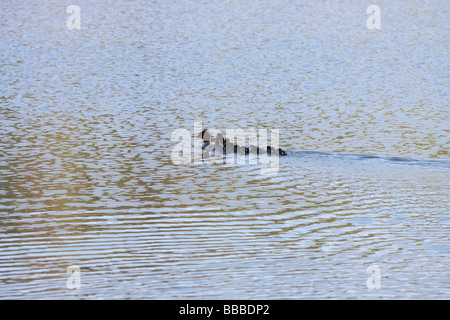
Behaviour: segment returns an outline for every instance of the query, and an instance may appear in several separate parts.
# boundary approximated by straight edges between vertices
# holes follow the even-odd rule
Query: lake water
[[[449,9],[447,1],[379,1],[381,29],[368,30],[366,8],[373,3],[365,1],[210,1],[55,1],[1,1],[0,7],[0,299],[372,299],[450,299],[450,188]],[[173,164],[171,134],[177,129],[193,130],[195,120],[210,128],[279,129],[281,146],[289,155],[279,159],[278,173],[263,175],[259,164]],[[66,8],[74,3],[80,7],[81,29],[68,29]],[[69,289],[77,275],[81,288]],[[66,273],[70,266],[78,266],[80,273]]]

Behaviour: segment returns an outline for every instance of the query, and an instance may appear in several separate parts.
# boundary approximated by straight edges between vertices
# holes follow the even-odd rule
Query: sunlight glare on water
[[[368,3],[349,1],[121,1],[79,1],[82,28],[69,30],[66,24],[68,1],[1,1],[0,41],[0,299],[318,299],[429,298],[446,299],[450,298],[449,239],[450,206],[449,115],[449,9],[446,1],[381,1],[381,30],[369,30],[366,25]],[[173,164],[171,132],[182,127],[192,133],[195,120],[207,127],[279,129],[281,146],[289,155],[280,159],[278,173],[261,175],[261,165]],[[68,266],[79,266],[81,289],[68,289]],[[375,265],[380,269],[381,288],[368,289],[368,267]]]

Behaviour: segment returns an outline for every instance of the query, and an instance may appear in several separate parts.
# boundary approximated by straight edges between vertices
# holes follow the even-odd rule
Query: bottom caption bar
[[[236,319],[241,318],[264,319],[287,319],[300,312],[303,314],[310,310],[316,313],[326,314],[328,308],[321,308],[323,301],[313,300],[275,300],[271,301],[259,300],[232,300],[228,301],[210,300],[200,301],[202,300],[172,301],[163,300],[165,301],[146,301],[144,304],[150,303],[152,310],[162,315],[167,315],[168,318],[187,319]],[[327,306],[331,304],[334,311],[341,309],[336,305],[338,301],[326,301]],[[348,304],[344,303],[342,307],[348,307]]]

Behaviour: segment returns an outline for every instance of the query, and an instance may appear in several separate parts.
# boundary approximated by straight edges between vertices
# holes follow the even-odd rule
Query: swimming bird
[[[227,139],[223,138],[221,133],[214,134],[215,130],[204,129],[203,131],[199,133],[196,137],[202,138],[203,142],[202,147],[203,150],[211,144],[211,139],[215,137],[215,142],[216,146],[222,146],[224,154],[230,153],[232,149],[234,153],[245,154],[259,154],[266,153],[270,155],[273,154],[277,154],[281,156],[287,156],[287,152],[280,148],[275,148],[269,145],[265,152],[261,148],[252,145],[248,147],[244,146],[240,146],[231,142]]]

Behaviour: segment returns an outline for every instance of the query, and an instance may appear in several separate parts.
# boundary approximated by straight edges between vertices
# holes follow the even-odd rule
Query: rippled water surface
[[[81,29],[69,30],[66,25],[68,1],[1,1],[0,7],[0,299],[200,299],[433,298],[450,299],[450,191],[449,10],[447,1],[378,1],[381,11],[381,30],[369,30],[366,25],[368,1],[142,1],[80,1]],[[277,174],[261,174],[262,164],[173,164],[171,132],[181,128],[193,133],[194,121],[202,121],[205,127],[279,129],[281,146],[289,155],[281,158]],[[79,266],[81,289],[68,289],[68,266]],[[374,283],[370,265],[379,271],[380,287],[369,289]]]

